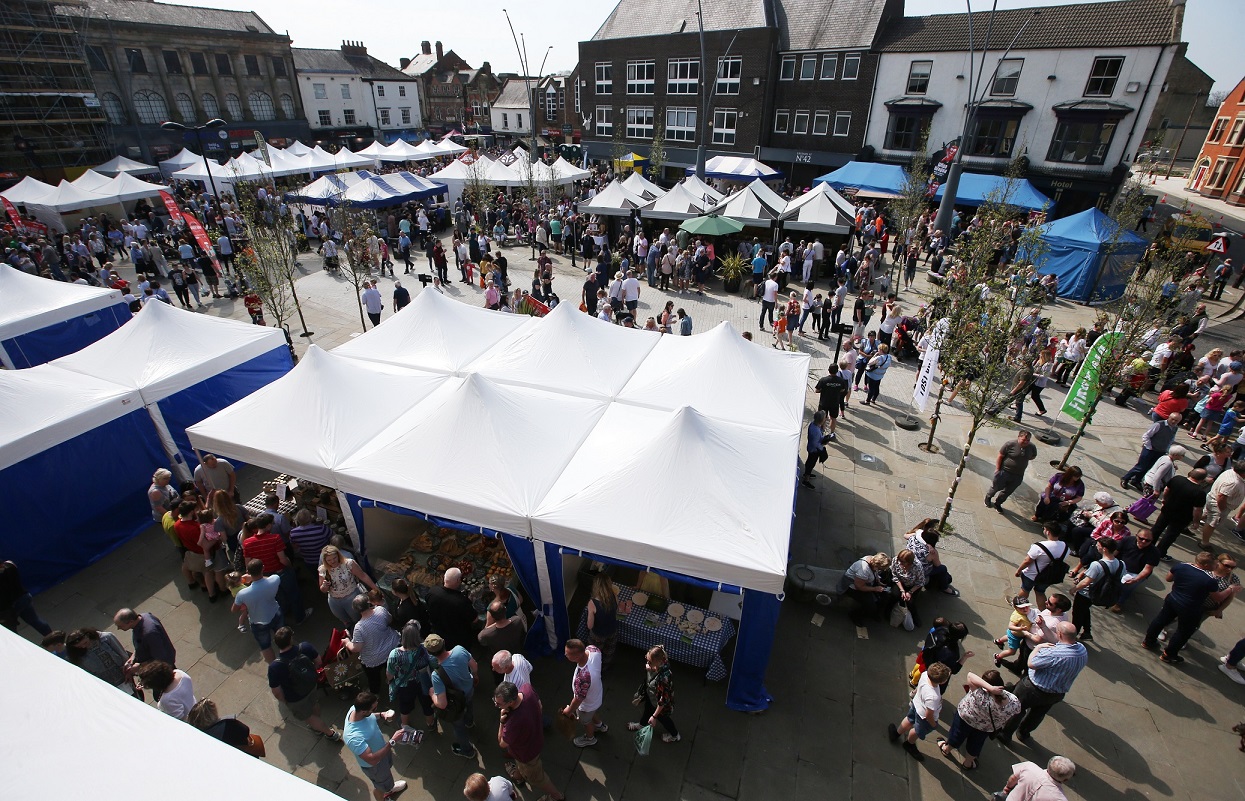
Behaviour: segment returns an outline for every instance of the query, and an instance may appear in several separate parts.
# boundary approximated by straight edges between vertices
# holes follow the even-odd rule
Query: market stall
[[[782,179],[783,173],[753,158],[733,156],[716,156],[706,162],[704,175],[719,180],[750,183],[755,179],[770,181]],[[695,175],[695,168],[690,167],[686,169],[686,175]]]
[[[0,325],[0,362],[7,370],[32,367],[72,353],[115,331],[131,318],[129,307],[118,290],[67,283],[30,275],[7,264],[0,264]]]
[[[94,168],[94,171],[109,176],[114,176],[123,174],[138,175],[148,175],[160,173],[159,167],[148,165],[119,155],[108,161]]]

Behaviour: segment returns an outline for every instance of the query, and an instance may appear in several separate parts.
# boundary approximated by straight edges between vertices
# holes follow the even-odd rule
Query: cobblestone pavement
[[[1139,647],[1140,632],[1161,601],[1161,581],[1153,578],[1122,617],[1099,613],[1089,667],[1030,743],[1009,749],[988,742],[980,770],[964,773],[938,755],[932,739],[921,746],[928,757],[921,766],[885,740],[885,724],[899,719],[907,704],[905,675],[915,652],[915,635],[875,624],[869,640],[857,640],[845,613],[789,600],[784,604],[767,683],[776,701],[767,713],[751,717],[725,709],[725,683],[711,683],[677,665],[676,717],[685,739],[674,746],[655,742],[651,756],[637,757],[623,725],[633,710],[627,701],[642,672],[639,652],[622,646],[608,684],[603,716],[613,725],[597,747],[581,750],[551,734],[544,754],[548,772],[570,799],[717,799],[840,798],[863,799],[971,799],[1000,788],[1014,761],[1066,754],[1081,766],[1068,795],[1086,799],[1217,799],[1245,797],[1245,772],[1230,727],[1245,716],[1245,690],[1217,672],[1215,660],[1245,632],[1245,605],[1235,604],[1193,639],[1183,666],[1167,666]],[[173,549],[154,528],[35,601],[54,627],[107,626],[121,605],[156,613],[177,641],[179,665],[191,674],[199,696],[211,695],[225,714],[237,714],[268,742],[268,762],[348,798],[367,798],[369,788],[352,756],[281,715],[266,686],[264,662],[228,610],[183,587]],[[897,364],[884,381],[881,406],[852,410],[813,490],[799,490],[791,559],[836,568],[865,552],[894,549],[909,525],[941,508],[965,429],[962,411],[947,410],[935,436],[940,452],[927,455],[914,447],[929,433],[897,430],[891,418],[905,410],[914,378],[913,367]],[[1015,588],[1012,573],[1038,529],[1027,520],[1048,460],[1060,451],[1045,445],[1024,487],[1000,514],[981,504],[996,450],[1013,432],[1011,424],[978,433],[952,518],[958,532],[943,548],[962,596],[926,599],[921,613],[964,620],[970,628],[968,669],[983,672],[1008,617],[1004,597]],[[431,735],[420,750],[398,752],[396,771],[412,783],[405,799],[460,799],[463,779],[474,770],[501,773],[493,705],[477,697],[476,760],[454,758],[446,734]],[[1144,419],[1140,410],[1105,405],[1073,460],[1085,470],[1089,494],[1104,488],[1119,495],[1118,476],[1134,462]],[[349,283],[321,271],[318,257],[306,256],[298,289],[315,344],[329,349],[362,332]],[[723,320],[755,333],[759,304],[715,290],[705,296],[673,296],[701,332]],[[535,683],[547,705],[566,703],[570,671],[565,661],[536,661]],[[299,635],[320,647],[326,644],[331,616],[322,600]],[[567,300],[577,298],[581,273],[559,256],[555,288]],[[835,344],[796,338],[812,358],[810,381],[824,373]],[[1057,328],[1090,322],[1088,310],[1061,302],[1052,312]],[[247,319],[240,300],[211,302],[206,314]],[[482,290],[453,283],[446,293],[464,302],[482,305]],[[511,275],[525,285],[528,250],[511,248]],[[1241,340],[1241,328],[1219,326],[1203,337],[1214,344]],[[653,314],[666,298],[645,286],[639,314]],[[325,719],[340,722],[347,705],[338,698],[325,698]],[[249,469],[243,472],[244,491],[255,490],[266,476]],[[954,682],[943,716],[944,728],[961,693]],[[906,306],[924,298],[924,278],[918,292],[903,293]],[[392,278],[383,278],[380,287],[391,307]],[[1221,550],[1245,550],[1239,542],[1220,542]],[[1059,392],[1049,391],[1048,408],[1058,409]],[[1191,540],[1178,543],[1178,555],[1187,557]],[[1237,299],[1230,289],[1215,312]]]

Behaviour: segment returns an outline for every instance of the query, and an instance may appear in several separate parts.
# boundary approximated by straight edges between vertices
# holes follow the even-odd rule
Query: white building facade
[[[364,46],[356,43],[345,43],[340,50],[293,48],[297,82],[312,135],[317,141],[347,144],[353,151],[373,140],[390,143],[400,138],[416,138],[423,130],[418,80],[368,55]]]
[[[879,161],[907,165],[925,135],[928,153],[939,154],[948,144],[960,143],[965,171],[1002,174],[1014,159],[1024,159],[1026,177],[1056,202],[1058,216],[1106,204],[1125,176],[1141,144],[1146,125],[1162,91],[1179,43],[1179,20],[1168,0],[1127,0],[1084,5],[999,12],[994,21],[996,46],[982,57],[979,49],[970,62],[965,14],[905,19],[883,43],[865,143]],[[974,14],[974,35],[983,38],[989,15]],[[1120,22],[1126,14],[1141,15],[1143,24]],[[973,125],[964,131],[970,104],[975,105]],[[970,79],[981,76],[970,97]]]
[[[532,129],[531,101],[528,93],[536,87],[536,80],[511,78],[504,84],[500,95],[490,108],[490,115],[493,134],[500,139],[511,138],[524,138],[530,136]]]

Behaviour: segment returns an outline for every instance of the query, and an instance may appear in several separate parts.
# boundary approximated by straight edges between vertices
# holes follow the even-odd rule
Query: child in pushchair
[[[911,316],[903,316],[895,330],[893,343],[892,354],[901,361],[910,358],[920,358],[920,353],[916,346],[923,330],[923,324],[920,318]]]

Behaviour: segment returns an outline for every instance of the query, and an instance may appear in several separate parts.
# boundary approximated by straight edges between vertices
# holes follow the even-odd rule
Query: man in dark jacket
[[[475,625],[477,614],[471,600],[461,588],[462,574],[460,568],[452,567],[445,571],[442,587],[434,588],[429,591],[426,598],[429,617],[434,632],[440,635],[446,642],[447,650],[460,645],[470,650],[476,642]]]

